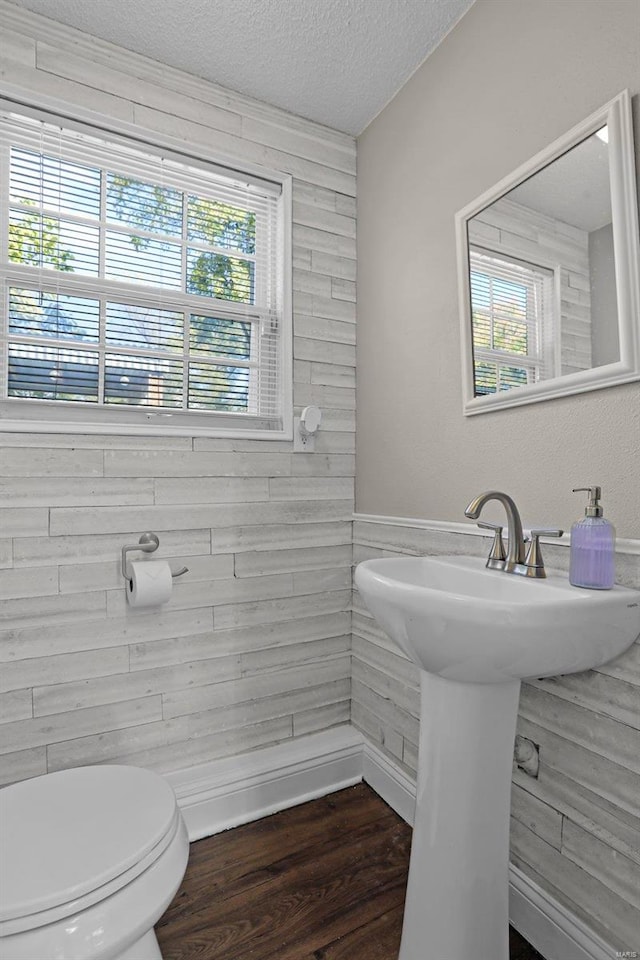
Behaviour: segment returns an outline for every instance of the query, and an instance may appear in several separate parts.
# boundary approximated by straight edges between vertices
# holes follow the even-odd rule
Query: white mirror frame
[[[472,415],[603,388],[640,379],[640,250],[633,132],[630,94],[627,89],[550,145],[456,214],[456,233],[458,257],[464,415]],[[619,361],[494,394],[475,396],[470,293],[469,253],[467,224],[470,219],[541,169],[593,134],[605,124],[609,127],[610,176],[620,352]]]

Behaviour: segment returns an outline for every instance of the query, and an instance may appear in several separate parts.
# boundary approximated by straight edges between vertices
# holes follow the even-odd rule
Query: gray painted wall
[[[511,492],[521,506],[525,524],[569,525],[582,509],[570,489],[586,480],[604,485],[606,509],[623,537],[640,537],[640,386],[635,384],[470,418],[461,415],[460,356],[454,213],[627,86],[631,91],[638,130],[640,5],[639,0],[479,0],[358,140],[358,351],[356,507],[361,514],[457,521],[470,497],[494,486]],[[512,797],[512,861],[620,950],[637,950],[640,787],[638,693],[640,644],[599,671],[523,685],[518,729],[541,746],[541,777],[535,781],[515,770]],[[412,775],[416,768],[419,731],[418,678],[414,667],[374,623],[355,594],[353,620],[352,721]],[[354,523],[354,561],[396,553],[487,553],[484,538],[419,529],[408,520],[404,526],[367,521]],[[618,560],[618,576],[627,584],[640,585],[637,554]],[[566,547],[544,547],[549,565],[567,569]]]
[[[358,140],[359,261],[357,471],[356,504],[359,512],[458,521],[468,500],[483,489],[499,487],[512,493],[521,507],[526,525],[569,525],[580,512],[570,488],[589,482],[603,484],[606,509],[622,537],[640,537],[640,385],[634,384],[468,418],[462,416],[454,213],[627,86],[631,90],[637,130],[639,117],[638,37],[640,33],[639,0],[479,0]]]

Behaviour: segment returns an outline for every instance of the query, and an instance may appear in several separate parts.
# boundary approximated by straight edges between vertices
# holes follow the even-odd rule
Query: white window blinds
[[[550,377],[554,362],[554,334],[552,320],[553,271],[490,251],[475,247],[470,250],[470,279],[475,381],[475,394],[480,395],[502,391]]]
[[[118,138],[5,112],[2,116],[2,279],[4,284],[0,384],[3,417],[33,419],[48,416],[66,422],[192,427],[196,432],[281,432],[285,417],[284,217],[282,184],[250,177]]]

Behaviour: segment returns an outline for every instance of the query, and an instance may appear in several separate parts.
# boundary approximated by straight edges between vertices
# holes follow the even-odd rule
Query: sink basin
[[[444,678],[464,682],[489,683],[578,672],[601,665],[625,651],[640,633],[640,592],[618,586],[606,591],[580,589],[570,585],[566,576],[549,574],[546,579],[531,579],[486,568],[484,559],[469,557],[406,557],[369,560],[358,565],[355,576],[357,587],[374,617],[413,662],[423,669]]]
[[[640,592],[619,587],[604,592],[572,587],[565,576],[551,574],[540,581],[485,568],[483,559],[464,557],[405,557],[369,560],[358,565],[354,579],[363,599],[379,623],[421,669],[421,709],[417,792],[409,876],[399,960],[508,960],[508,887],[510,788],[521,680],[591,669],[623,653],[640,633]]]

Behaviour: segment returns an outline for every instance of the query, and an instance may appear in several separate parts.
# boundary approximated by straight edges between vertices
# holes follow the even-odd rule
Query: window
[[[548,269],[473,246],[470,251],[471,305],[476,396],[494,393],[542,380],[554,375],[557,351],[554,339],[552,313],[554,273]]]
[[[224,434],[285,436],[289,417],[290,323],[285,271],[287,182],[263,180],[114,136],[5,112],[1,117],[3,150],[2,255],[3,306],[0,333],[0,416],[6,421],[58,423],[60,429],[92,426],[107,430]]]

